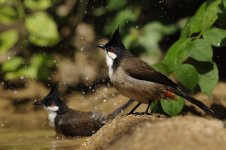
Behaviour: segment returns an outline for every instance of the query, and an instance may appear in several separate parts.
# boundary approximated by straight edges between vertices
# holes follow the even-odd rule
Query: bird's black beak
[[[41,101],[35,100],[33,104],[33,105],[38,106],[43,106],[43,102]]]
[[[105,45],[99,45],[96,47],[103,49],[105,49]]]

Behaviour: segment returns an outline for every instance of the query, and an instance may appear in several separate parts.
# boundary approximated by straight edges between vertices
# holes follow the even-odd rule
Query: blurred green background
[[[85,0],[0,0],[0,74],[2,97],[8,97],[17,101],[22,100],[27,101],[44,95],[34,90],[23,94],[16,94],[18,89],[28,88],[31,83],[46,87],[56,82],[65,87],[65,92],[70,93],[71,91],[90,92],[94,89],[108,82],[107,72],[103,52],[95,48],[98,43],[105,43],[119,25],[124,44],[134,55],[138,56],[163,73],[170,76],[177,82],[190,91],[201,91],[210,96],[219,79],[224,80],[226,72],[223,68],[226,54],[224,49],[226,44],[226,26],[225,17],[226,1],[224,0],[153,0],[142,0],[138,1],[132,0],[95,0],[91,1]],[[14,94],[6,94],[10,90],[14,91]]]

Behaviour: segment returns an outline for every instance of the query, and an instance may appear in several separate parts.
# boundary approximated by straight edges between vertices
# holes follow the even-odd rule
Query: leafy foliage
[[[50,72],[48,68],[55,66],[55,64],[51,57],[46,55],[38,54],[37,54],[32,57],[31,58],[29,63],[27,64],[25,63],[21,57],[14,57],[5,62],[2,66],[2,69],[5,73],[4,77],[8,80],[10,80],[18,78],[25,78],[42,79],[46,79],[46,77],[48,77]]]
[[[36,46],[48,47],[56,45],[60,40],[60,36],[58,32],[58,28],[56,22],[52,18],[45,10],[50,7],[54,1],[50,0],[26,0],[24,1],[0,1],[0,23],[6,25],[10,26],[20,24],[17,28],[13,29],[9,29],[5,31],[0,33],[0,53],[5,54],[11,50],[16,47],[17,51],[19,47],[24,49],[19,52],[20,56],[9,57],[1,66],[1,70],[6,80],[9,80],[22,78],[43,79],[47,79],[49,75],[49,70],[55,66],[53,62],[52,57],[48,55],[43,55],[36,53],[34,56],[31,51],[27,49],[30,42]],[[30,12],[28,15],[26,12],[28,8]]]
[[[216,85],[218,81],[218,70],[216,64],[212,61],[213,51],[212,46],[220,47],[225,46],[226,30],[215,27],[214,23],[220,18],[219,13],[223,13],[220,8],[221,0],[217,0],[213,1],[210,0],[203,3],[198,10],[195,15],[188,20],[185,26],[182,30],[181,35],[178,41],[174,44],[171,47],[167,53],[162,63],[169,67],[166,71],[170,70],[170,73],[175,73],[178,81],[188,89],[193,90],[198,86],[200,87],[201,91],[205,93],[210,96],[213,89]],[[204,62],[208,64],[214,66],[210,68],[205,67],[204,64],[199,66],[191,61],[187,61],[189,57],[192,58],[199,62]],[[176,106],[173,107],[174,104],[165,104],[167,103],[172,103],[168,101],[167,102],[161,103],[162,107],[166,107],[163,109],[166,113],[166,108],[176,110]],[[198,70],[202,70],[202,73],[197,71]],[[182,103],[177,105],[183,105]]]

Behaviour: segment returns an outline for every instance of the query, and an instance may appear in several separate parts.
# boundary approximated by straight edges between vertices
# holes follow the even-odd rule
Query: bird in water
[[[102,116],[104,115],[100,112],[83,112],[75,110],[70,109],[59,97],[58,94],[58,85],[54,85],[47,96],[43,99],[39,101],[35,101],[32,105],[40,106],[44,107],[47,110],[48,114],[49,125],[55,128],[56,132],[62,134],[66,136],[88,136],[93,134],[105,124],[114,118],[125,109],[130,106],[133,102],[133,100],[130,100],[125,104],[117,109],[107,116]]]
[[[162,99],[175,100],[177,95],[178,96],[182,97],[200,108],[206,112],[211,114],[215,113],[212,110],[200,101],[192,97],[185,93],[179,88],[177,84],[172,81],[167,77],[150,66],[145,62],[137,57],[133,55],[127,50],[122,42],[118,28],[114,33],[109,42],[103,45],[99,45],[97,46],[105,51],[105,55],[106,61],[108,68],[108,72],[110,80],[113,85],[118,91],[120,93],[125,96],[138,101],[138,104],[132,109],[130,113],[133,113],[139,105],[143,103],[148,104],[148,106],[145,112],[147,113],[149,109],[151,102]]]

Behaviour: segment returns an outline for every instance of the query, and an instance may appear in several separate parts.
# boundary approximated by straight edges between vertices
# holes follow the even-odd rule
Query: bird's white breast
[[[59,108],[58,106],[54,106],[52,107],[46,107],[47,112],[48,110],[48,114],[49,126],[51,127],[55,127],[55,126],[54,122],[57,115],[57,110],[58,112]]]
[[[111,56],[106,52],[105,51],[106,63],[109,69],[109,77],[111,77],[113,72],[112,65],[113,67],[113,60]]]

